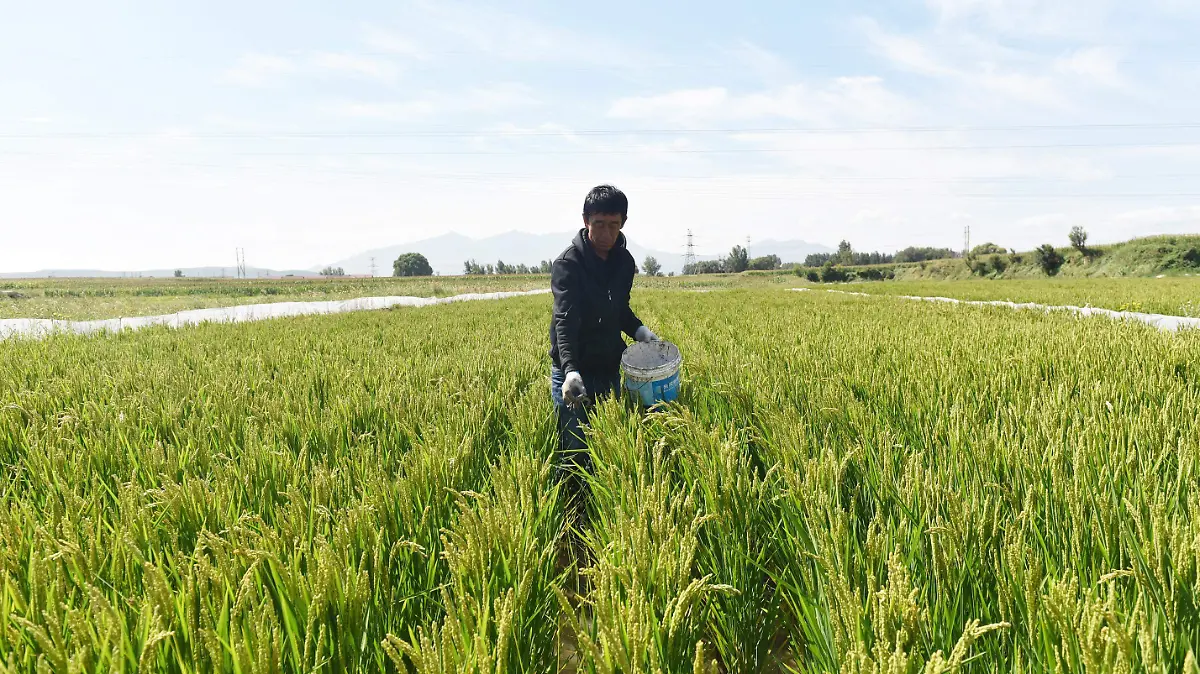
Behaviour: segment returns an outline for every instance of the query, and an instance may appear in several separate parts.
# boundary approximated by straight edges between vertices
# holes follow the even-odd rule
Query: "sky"
[[[1095,244],[1151,234],[1200,232],[1200,40],[1200,0],[922,0],[895,2],[561,1],[396,0],[364,2],[71,2],[0,2],[0,272],[70,267],[127,270],[226,264],[243,247],[249,266],[308,269],[371,248],[418,240],[452,231],[476,237],[508,231],[565,232],[578,228],[583,197],[594,184],[614,183],[631,198],[627,235],[645,247],[681,253],[690,229],[700,253],[717,253],[747,241],[800,239],[832,246],[846,238],[859,250],[893,251],[912,244],[962,248],[967,226],[972,240],[1026,250],[1046,242],[1065,245],[1071,226],[1084,225]]]

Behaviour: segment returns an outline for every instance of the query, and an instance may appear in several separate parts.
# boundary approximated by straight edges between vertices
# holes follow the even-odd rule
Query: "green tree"
[[[851,245],[847,240],[843,240],[839,243],[836,261],[841,264],[853,264],[853,250]]]
[[[749,267],[749,257],[748,252],[743,246],[734,246],[725,262],[726,270],[732,273],[740,273],[746,271]]]
[[[1077,225],[1072,228],[1069,235],[1071,245],[1085,255],[1089,252],[1086,245],[1088,237],[1088,233],[1082,227]]]
[[[181,269],[176,269],[174,272],[174,277],[177,278],[181,278],[183,277],[183,273]]]
[[[936,259],[947,259],[955,257],[955,252],[947,248],[915,247],[908,247],[898,252],[894,257],[895,263],[902,263],[921,262]]]
[[[661,276],[661,266],[653,256],[647,256],[644,261],[643,266],[643,272],[647,275],[653,277]]]
[[[684,275],[707,274],[716,274],[725,273],[727,270],[723,261],[713,260],[703,260],[690,265],[686,265],[683,271]]]
[[[782,265],[780,258],[776,255],[769,255],[767,256],[762,256],[752,259],[749,264],[749,268],[753,270],[772,270],[779,269]]]
[[[343,267],[337,267],[327,266],[319,273],[323,276],[344,276],[345,274]]]
[[[996,254],[1004,254],[1008,251],[1002,247],[990,242],[975,246],[970,252],[969,256],[973,257]]]
[[[402,277],[430,276],[433,275],[433,270],[426,258],[422,255],[418,253],[406,253],[401,255],[394,261],[393,268],[393,276]]]
[[[1064,262],[1064,258],[1058,252],[1052,244],[1044,244],[1035,251],[1035,257],[1039,265],[1047,275],[1052,276],[1056,275]]]

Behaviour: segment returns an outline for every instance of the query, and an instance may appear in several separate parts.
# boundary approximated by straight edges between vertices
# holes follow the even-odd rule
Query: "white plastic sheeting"
[[[551,293],[550,288],[525,291],[463,294],[444,298],[400,296],[368,297],[344,300],[253,304],[182,311],[172,314],[84,321],[72,321],[48,319],[0,319],[0,340],[19,336],[36,338],[59,333],[90,334],[100,332],[117,332],[155,326],[179,327],[204,323],[234,323],[313,314],[327,314],[384,309],[396,306],[420,307],[454,302],[488,300]]]
[[[1020,310],[1065,311],[1084,316],[1101,316],[1119,320],[1130,320],[1144,323],[1165,331],[1174,332],[1189,328],[1200,329],[1200,318],[1185,317],[1113,310],[1089,307],[1045,305],[1033,303],[1016,303],[1008,301],[976,301],[932,296],[882,295],[833,290],[827,290],[824,292],[865,297],[888,297],[916,301],[942,302],[946,303],[981,306],[997,306]],[[809,288],[794,288],[790,290],[804,292],[813,290]]]

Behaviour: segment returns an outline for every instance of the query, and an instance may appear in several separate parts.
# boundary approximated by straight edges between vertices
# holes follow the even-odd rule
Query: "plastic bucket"
[[[675,345],[664,341],[655,342],[635,343],[627,348],[622,357],[622,368],[625,378],[625,388],[636,396],[644,406],[650,407],[657,404],[677,400],[682,360],[679,350]]]

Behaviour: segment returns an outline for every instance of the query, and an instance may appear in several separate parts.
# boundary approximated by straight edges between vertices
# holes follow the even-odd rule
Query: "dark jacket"
[[[630,307],[630,295],[636,268],[635,260],[627,249],[624,234],[620,234],[607,259],[603,260],[596,254],[587,238],[586,228],[581,228],[571,245],[552,263],[551,280],[554,301],[550,332],[550,358],[554,365],[567,372],[576,371],[601,374],[617,372],[626,344],[622,332],[632,338],[642,324]]]

